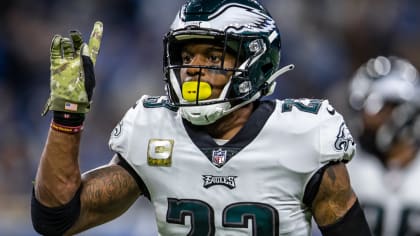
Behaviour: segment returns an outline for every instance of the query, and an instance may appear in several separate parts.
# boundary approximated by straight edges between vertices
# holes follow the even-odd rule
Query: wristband
[[[75,126],[65,126],[61,124],[59,124],[54,121],[52,121],[50,127],[54,130],[65,133],[71,134],[75,134],[81,132],[83,129],[83,125]]]
[[[85,118],[85,115],[81,113],[71,113],[58,111],[54,111],[53,117],[53,121],[58,124],[61,125],[69,127],[75,127],[82,126]]]

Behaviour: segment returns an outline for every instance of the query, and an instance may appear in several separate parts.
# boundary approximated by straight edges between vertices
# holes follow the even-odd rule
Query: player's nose
[[[204,74],[204,70],[199,66],[205,66],[205,61],[202,56],[201,56],[198,55],[193,57],[188,65],[189,66],[191,66],[186,69],[186,74],[190,77],[196,77],[203,76]],[[198,78],[195,78],[195,80],[198,80]]]

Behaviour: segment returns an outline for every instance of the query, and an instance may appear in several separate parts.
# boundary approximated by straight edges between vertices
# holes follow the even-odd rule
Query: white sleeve
[[[134,124],[136,117],[138,113],[136,108],[142,105],[142,98],[136,102],[137,105],[130,108],[125,114],[121,120],[116,126],[113,130],[110,136],[109,143],[109,148],[114,152],[119,154],[126,159],[128,156],[128,150],[130,150],[130,143],[132,139],[130,137],[132,136]]]
[[[346,125],[344,120],[341,114],[334,110],[332,106],[328,104],[328,101],[324,101],[326,106],[321,106],[327,111],[320,111],[325,113],[329,113],[327,120],[321,124],[319,131],[320,150],[320,163],[327,163],[331,161],[342,161],[347,162],[351,160],[354,155],[356,149],[356,145],[350,132]]]

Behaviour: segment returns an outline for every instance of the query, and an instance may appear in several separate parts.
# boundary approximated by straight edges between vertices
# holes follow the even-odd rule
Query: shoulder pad
[[[330,162],[341,161],[347,162],[351,160],[355,151],[355,144],[352,136],[341,114],[335,110],[328,100],[312,99],[287,99],[280,102],[282,116],[283,114],[282,123],[283,129],[294,134],[309,136],[313,135],[316,138],[317,150],[319,157],[318,161],[323,164]]]

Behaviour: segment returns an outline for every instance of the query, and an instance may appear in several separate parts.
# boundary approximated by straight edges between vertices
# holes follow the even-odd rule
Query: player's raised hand
[[[70,38],[63,37],[60,35],[55,35],[52,40],[50,52],[50,96],[41,115],[45,115],[49,110],[66,112],[71,113],[86,113],[89,111],[95,83],[94,66],[96,62],[101,42],[103,31],[103,26],[102,22],[97,21],[94,25],[88,44],[83,41],[81,33],[76,30],[70,31]]]

